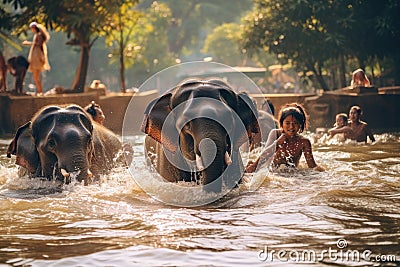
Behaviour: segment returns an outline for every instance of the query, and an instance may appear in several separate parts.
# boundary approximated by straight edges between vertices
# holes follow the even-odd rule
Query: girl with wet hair
[[[255,162],[249,161],[245,172],[252,172],[256,171],[258,166],[261,166],[265,163],[273,156],[272,162],[272,166],[276,168],[280,167],[282,165],[292,167],[298,167],[299,162],[302,154],[304,154],[308,167],[320,171],[324,171],[324,169],[316,164],[312,152],[311,141],[299,134],[307,129],[309,123],[308,116],[303,106],[297,103],[292,103],[282,107],[279,114],[279,129],[274,129],[270,132],[266,146],[266,148]]]

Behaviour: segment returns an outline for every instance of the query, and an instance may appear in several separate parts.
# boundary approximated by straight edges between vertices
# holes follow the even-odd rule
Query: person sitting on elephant
[[[255,162],[250,161],[246,167],[246,173],[255,172],[259,166],[261,166],[269,160],[273,155],[272,164],[275,168],[279,168],[282,164],[289,167],[297,167],[299,163],[302,154],[304,154],[308,167],[322,172],[324,169],[316,164],[312,153],[312,149],[310,140],[300,135],[300,133],[307,129],[308,123],[308,116],[303,106],[297,103],[291,103],[293,104],[288,104],[282,107],[279,114],[279,121],[280,129],[275,129],[271,130],[266,146],[266,148],[260,156]]]
[[[106,118],[102,109],[101,110],[101,106],[93,101],[91,103],[84,108],[86,112],[90,114],[93,120],[94,121],[102,125],[104,125],[105,119]],[[125,160],[128,166],[130,165],[133,159],[134,150],[132,146],[128,143],[124,143],[122,147],[123,155],[124,153]],[[118,160],[119,160],[123,159],[119,157]]]
[[[93,101],[83,109],[91,115],[93,120],[102,125],[104,125],[105,120],[105,116],[104,113],[99,104],[95,103],[95,101]]]

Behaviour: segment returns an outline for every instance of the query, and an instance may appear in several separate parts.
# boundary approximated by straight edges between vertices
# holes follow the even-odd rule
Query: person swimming
[[[257,167],[267,162],[271,156],[273,156],[272,165],[275,167],[279,167],[283,164],[287,166],[297,167],[299,163],[302,154],[304,154],[308,167],[320,171],[324,171],[324,169],[316,164],[312,153],[312,149],[310,140],[300,135],[308,126],[308,116],[303,106],[297,103],[291,103],[293,104],[288,104],[282,107],[279,114],[279,123],[280,129],[275,129],[271,130],[267,141],[266,148],[255,162],[250,161],[246,167],[245,171],[249,173],[256,171]]]
[[[330,137],[339,136],[340,134],[339,140],[344,141],[350,138],[352,133],[353,133],[352,129],[348,126],[348,117],[346,113],[339,113],[336,115],[334,127],[328,130]]]

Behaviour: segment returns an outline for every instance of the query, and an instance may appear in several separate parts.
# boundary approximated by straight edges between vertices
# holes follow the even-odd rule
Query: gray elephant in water
[[[79,182],[83,181],[86,185],[100,174],[105,173],[114,167],[114,158],[121,148],[121,144],[118,138],[113,132],[91,120],[90,115],[85,112],[80,106],[73,105],[63,107],[57,106],[47,106],[38,111],[33,117],[31,121],[20,127],[17,131],[14,138],[10,144],[7,151],[7,156],[16,155],[16,164],[26,168],[32,176],[43,176],[47,178],[54,178],[63,180],[69,183],[72,173],[77,174],[76,178]]]
[[[259,132],[259,126],[257,120],[257,109],[249,96],[243,93],[236,93],[231,86],[219,79],[211,79],[207,80],[191,79],[183,82],[176,87],[150,103],[147,108],[142,126],[142,131],[147,134],[145,141],[146,154],[149,162],[164,179],[171,182],[186,181],[194,181],[204,186],[206,191],[221,192],[223,184],[230,189],[237,185],[241,180],[243,173],[243,165],[239,149],[241,145],[249,140],[253,134]]]

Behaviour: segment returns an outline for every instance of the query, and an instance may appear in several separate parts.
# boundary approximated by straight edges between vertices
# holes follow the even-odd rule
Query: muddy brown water
[[[116,168],[99,182],[88,186],[78,184],[62,185],[56,182],[17,176],[18,172],[13,159],[6,158],[5,153],[9,140],[0,139],[0,266],[266,266],[307,266],[312,263],[318,266],[344,265],[349,266],[391,266],[400,265],[400,134],[392,133],[375,135],[377,142],[372,144],[341,143],[307,134],[312,141],[315,160],[327,170],[321,173],[300,167],[298,171],[284,170],[269,172],[263,170],[253,175],[246,175],[244,183],[216,202],[198,207],[177,207],[159,201],[142,190],[135,179],[152,176],[146,166],[143,156],[143,136],[132,136],[131,141],[135,149],[135,160],[130,170],[122,167]],[[160,187],[157,193],[162,194],[164,199],[182,197],[179,193]]]

